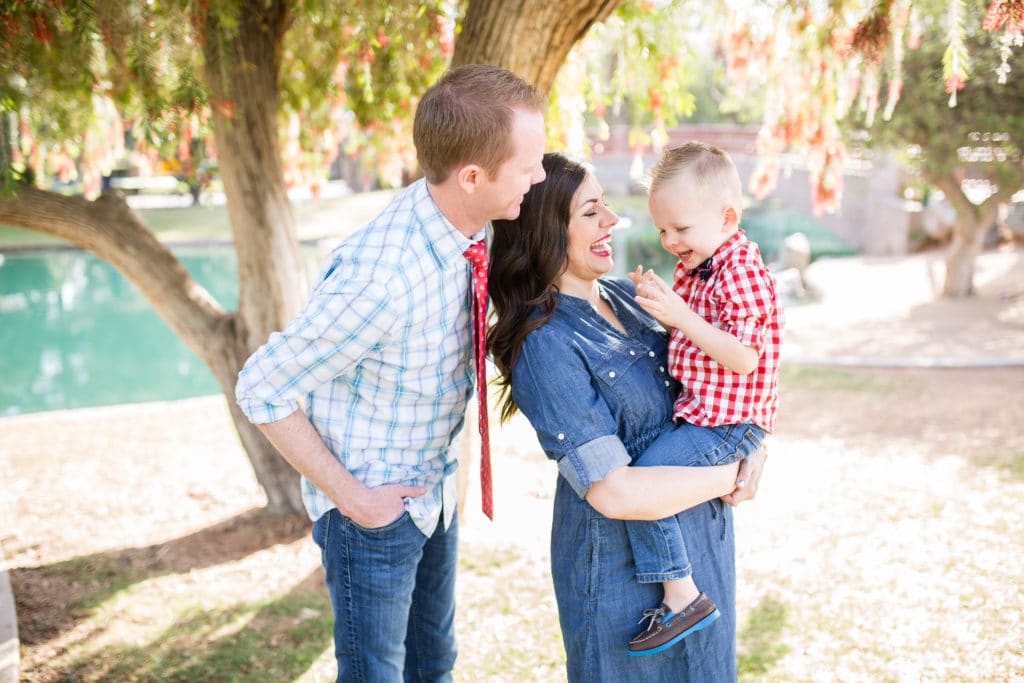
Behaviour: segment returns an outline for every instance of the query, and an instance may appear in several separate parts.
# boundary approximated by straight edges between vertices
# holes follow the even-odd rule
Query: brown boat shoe
[[[688,635],[707,627],[721,615],[715,604],[703,591],[698,597],[679,613],[674,613],[664,602],[657,608],[645,610],[639,623],[649,619],[648,627],[631,640],[627,647],[629,655],[634,656],[653,654],[674,645]]]

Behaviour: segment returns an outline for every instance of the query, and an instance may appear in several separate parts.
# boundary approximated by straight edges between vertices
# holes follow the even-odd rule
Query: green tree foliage
[[[1024,80],[1019,75],[1024,69],[1024,60],[1019,53],[1004,56],[1000,38],[982,29],[981,12],[973,12],[961,24],[962,35],[954,47],[971,55],[970,77],[957,89],[946,87],[950,78],[949,61],[942,58],[950,53],[946,39],[947,25],[935,20],[924,27],[919,48],[907,51],[902,63],[903,78],[901,104],[893,109],[887,120],[875,120],[868,130],[870,144],[902,152],[905,161],[920,172],[927,183],[942,190],[958,213],[949,254],[944,292],[954,297],[973,293],[973,257],[979,250],[985,232],[992,226],[999,203],[1009,202],[1011,196],[1024,188]],[[963,188],[965,180],[981,181],[990,189],[987,196],[969,198]],[[1008,67],[1017,77],[1002,78],[1001,73]],[[956,105],[951,107],[950,99],[956,94]]]

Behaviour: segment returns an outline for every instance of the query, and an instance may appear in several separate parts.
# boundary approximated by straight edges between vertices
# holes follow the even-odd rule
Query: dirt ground
[[[981,298],[963,304],[905,300],[837,312],[836,301],[870,300],[872,286],[860,287],[861,297],[837,293],[788,312],[795,347],[804,355],[864,353],[884,365],[902,357],[942,364],[956,358],[968,368],[821,368],[794,363],[784,378],[782,412],[759,499],[737,510],[740,621],[767,605],[781,605],[785,618],[766,680],[1024,680],[1024,589],[1019,568],[1024,552],[1024,367],[984,367],[995,359],[1024,355],[1024,289],[1019,252],[989,260]],[[27,681],[64,680],[70,653],[103,652],[104,643],[145,641],[145,633],[166,598],[210,591],[246,600],[318,584],[320,563],[303,520],[270,520],[257,511],[264,502],[228,422],[221,397],[39,414],[0,420],[0,479],[3,483],[0,536],[17,601],[23,677]],[[496,522],[483,520],[472,486],[462,529],[462,547],[472,562],[504,557],[519,572],[498,589],[511,594],[505,610],[486,609],[487,572],[460,568],[459,680],[561,680],[560,642],[522,643],[539,660],[530,673],[504,677],[494,659],[494,633],[557,626],[546,563],[554,468],[541,456],[529,427],[517,419],[495,433]],[[96,618],[124,587],[109,580],[160,583],[152,604],[117,606],[112,616]],[[886,261],[843,272],[845,265],[811,271],[820,282],[874,283],[872,268],[893,269]],[[327,650],[303,680],[330,680],[330,654]],[[930,331],[947,339],[934,346],[902,345]]]

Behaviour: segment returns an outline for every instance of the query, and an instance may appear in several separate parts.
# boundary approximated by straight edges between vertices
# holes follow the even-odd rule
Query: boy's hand
[[[683,299],[678,295],[653,271],[649,270],[641,276],[638,269],[629,275],[637,285],[637,295],[635,299],[640,306],[659,321],[665,327],[679,328],[687,315],[691,315],[691,311]]]

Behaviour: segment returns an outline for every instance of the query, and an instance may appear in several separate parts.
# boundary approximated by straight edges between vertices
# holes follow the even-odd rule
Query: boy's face
[[[693,269],[715,252],[738,228],[739,208],[728,203],[716,192],[701,193],[689,174],[683,173],[662,184],[650,195],[648,205],[655,226],[661,236],[661,244],[666,251],[675,255],[686,268]]]

